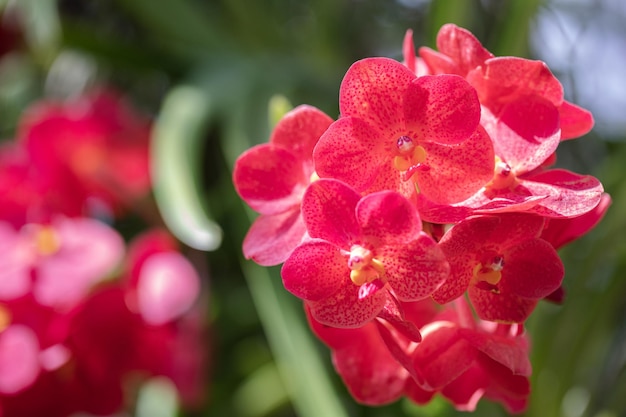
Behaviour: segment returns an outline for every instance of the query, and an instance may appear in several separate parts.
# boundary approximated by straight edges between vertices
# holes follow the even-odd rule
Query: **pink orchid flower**
[[[272,133],[269,143],[255,146],[241,155],[234,164],[233,182],[237,191],[243,200],[253,209],[261,214],[252,225],[243,242],[243,251],[246,258],[251,259],[263,266],[277,265],[283,262],[304,237],[306,230],[300,214],[300,207],[302,196],[314,173],[312,154],[315,145],[322,134],[332,122],[331,118],[321,111],[311,106],[302,105],[287,113],[279,122]]]
[[[353,64],[347,72],[340,87],[340,118],[331,125],[321,138],[314,151],[315,167],[320,178],[330,177],[346,182],[360,192],[369,193],[384,190],[396,190],[408,198],[414,198],[416,187],[431,200],[444,204],[461,201],[473,194],[491,178],[494,163],[492,145],[485,131],[479,128],[480,108],[475,90],[461,77],[454,75],[426,76],[418,77],[401,63],[387,58],[367,58]]]
[[[405,301],[414,301],[429,297],[435,289],[439,287],[448,276],[448,265],[436,243],[423,231],[418,214],[408,200],[395,191],[384,191],[361,197],[356,191],[340,181],[329,179],[320,179],[310,185],[303,198],[302,211],[307,230],[312,239],[299,245],[285,262],[281,272],[285,288],[306,301],[314,318],[321,323],[337,327],[360,327],[376,317],[383,309],[390,298]]]
[[[87,295],[94,285],[106,279],[119,265],[125,250],[123,239],[114,229],[96,220],[85,218],[57,218],[49,224],[27,224],[18,231],[4,222],[0,224],[0,244],[2,248],[0,254],[0,300],[11,300],[21,297],[31,292],[40,304],[61,309],[69,309],[79,302]]]

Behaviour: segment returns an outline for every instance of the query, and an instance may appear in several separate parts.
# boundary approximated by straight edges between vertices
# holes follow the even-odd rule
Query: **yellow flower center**
[[[4,331],[10,324],[11,322],[11,312],[7,308],[0,304],[0,332]]]
[[[373,281],[376,279],[384,277],[385,271],[384,266],[381,261],[375,258],[373,253],[370,250],[359,245],[354,245],[351,249],[348,261],[348,265],[351,270],[350,277],[353,283],[359,286]]]
[[[397,154],[393,160],[393,167],[397,170],[405,173],[403,178],[406,182],[419,168],[423,169],[427,168],[424,164],[426,157],[426,151],[422,146],[415,144],[411,138],[407,136],[401,136],[396,140]]]
[[[514,189],[518,182],[516,177],[511,168],[508,164],[496,156],[496,161],[494,171],[494,175],[491,181],[487,184],[485,188],[489,191],[494,191],[506,189]]]
[[[484,289],[488,289],[497,292],[498,290],[496,286],[501,281],[502,275],[502,271],[504,267],[504,258],[501,256],[495,256],[490,263],[485,264],[480,263],[475,266],[473,273],[474,278],[478,286]]]
[[[60,246],[60,239],[53,227],[47,226],[42,226],[37,231],[34,238],[35,242],[36,249],[39,254],[46,256],[53,254],[59,250]]]

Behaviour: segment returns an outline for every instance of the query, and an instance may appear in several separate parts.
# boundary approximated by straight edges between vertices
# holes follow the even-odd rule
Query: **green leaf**
[[[155,197],[165,223],[175,236],[187,245],[199,250],[216,250],[222,242],[222,229],[207,216],[205,207],[201,200],[201,194],[196,180],[201,152],[201,143],[210,115],[210,101],[205,91],[191,86],[179,86],[170,91],[165,99],[153,132],[151,172],[154,184]]]

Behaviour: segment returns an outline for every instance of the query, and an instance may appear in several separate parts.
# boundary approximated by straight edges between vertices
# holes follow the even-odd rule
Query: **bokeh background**
[[[617,417],[626,415],[626,239],[626,145],[626,3],[621,0],[61,0],[0,0],[2,13],[0,49],[0,137],[11,139],[23,108],[43,97],[70,97],[93,85],[113,85],[155,121],[153,169],[158,173],[154,193],[166,222],[186,246],[186,253],[202,273],[209,296],[206,321],[210,330],[206,348],[211,358],[207,373],[206,400],[200,410],[177,412],[183,416],[270,417],[447,416],[461,415],[441,400],[421,408],[404,401],[383,407],[369,408],[355,404],[331,367],[329,351],[311,336],[300,303],[282,288],[278,268],[262,268],[242,259],[240,244],[254,214],[238,199],[231,182],[231,168],[236,157],[248,147],[268,140],[273,111],[290,104],[310,103],[334,117],[338,114],[338,88],[344,73],[353,61],[369,56],[385,56],[400,59],[404,31],[412,28],[416,45],[432,46],[440,25],[451,22],[471,30],[495,55],[512,55],[544,60],[563,83],[567,99],[594,112],[596,128],[583,138],[563,143],[558,152],[558,166],[599,177],[614,200],[604,221],[595,230],[562,250],[566,271],[564,285],[568,296],[562,306],[541,304],[527,325],[532,338],[533,392],[527,417]],[[506,416],[502,407],[482,401],[475,414],[482,416]],[[172,416],[156,395],[147,417]],[[140,227],[131,217],[115,227],[128,233]]]

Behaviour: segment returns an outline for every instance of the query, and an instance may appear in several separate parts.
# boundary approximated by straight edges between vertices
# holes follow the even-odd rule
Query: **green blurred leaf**
[[[201,250],[214,250],[219,247],[222,239],[222,232],[219,226],[207,216],[197,182],[202,142],[210,114],[210,100],[204,91],[190,86],[179,86],[170,91],[165,99],[153,133],[151,169],[156,200],[165,222],[168,227],[180,240],[189,246]]]
[[[279,95],[275,95],[270,98],[268,106],[269,127],[274,127],[284,116],[288,112],[293,109],[293,107],[289,100],[285,96]]]
[[[26,39],[34,54],[41,64],[46,67],[50,65],[58,53],[62,39],[61,27],[56,0],[21,0],[15,4],[21,17]]]

